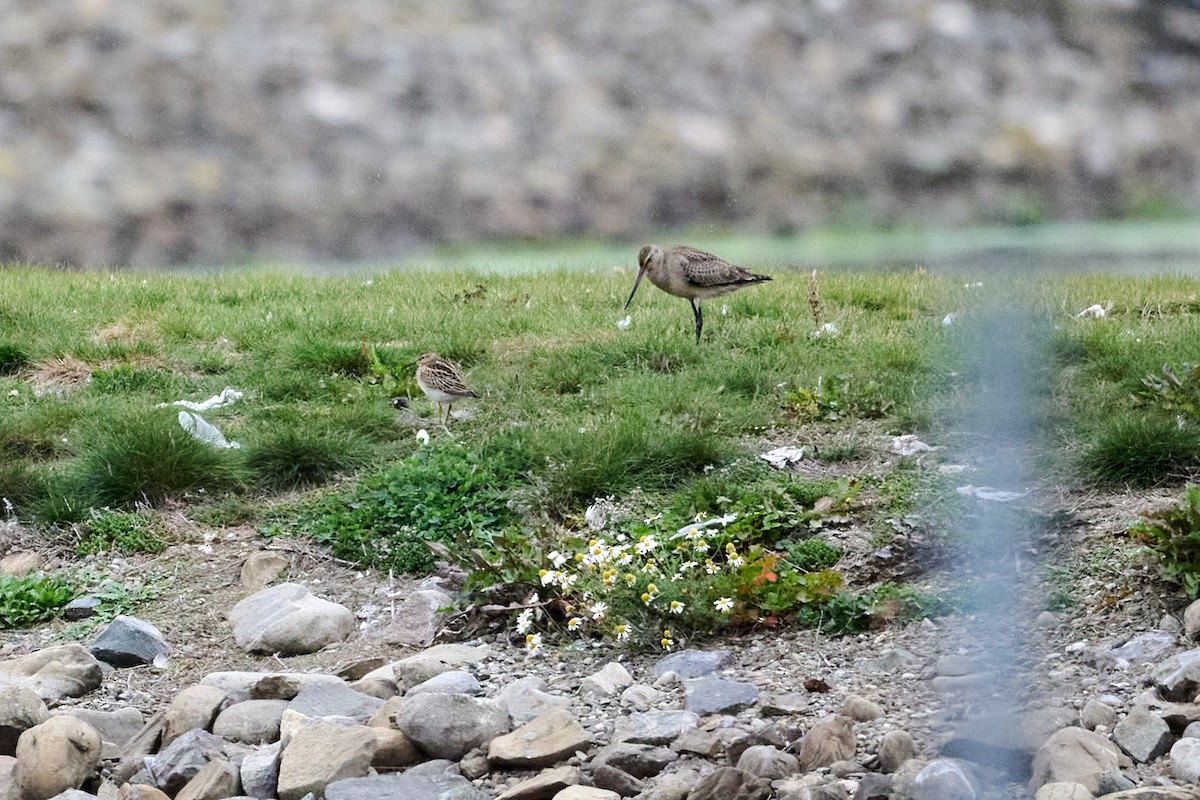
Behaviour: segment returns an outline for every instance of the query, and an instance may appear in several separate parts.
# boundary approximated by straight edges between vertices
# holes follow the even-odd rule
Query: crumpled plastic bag
[[[958,494],[966,496],[972,496],[984,500],[996,502],[1010,502],[1025,497],[1030,494],[1029,490],[1019,492],[1002,490],[984,486],[975,486],[969,484],[955,488]]]
[[[794,463],[801,461],[805,456],[804,448],[799,448],[791,446],[783,446],[762,454],[759,456],[778,469],[783,469]]]
[[[919,440],[917,436],[913,434],[894,436],[891,451],[904,457],[911,457],[923,452],[929,452],[934,450],[933,447]]]
[[[240,443],[227,440],[221,431],[198,415],[187,411],[180,411],[178,417],[179,424],[187,433],[197,440],[214,447],[225,449],[235,449],[240,448]]]
[[[173,405],[183,407],[195,412],[202,412],[217,408],[223,408],[232,405],[243,397],[243,392],[227,386],[221,393],[199,403],[186,400],[178,400],[171,403],[160,403],[157,407],[161,408]]]
[[[1084,309],[1075,316],[1078,318],[1105,318],[1107,314],[1108,308],[1099,304],[1094,304]]]

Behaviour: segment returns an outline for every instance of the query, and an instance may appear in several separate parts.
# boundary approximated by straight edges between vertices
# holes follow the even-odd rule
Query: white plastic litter
[[[736,520],[738,515],[735,513],[698,521],[680,528],[671,538],[672,541],[690,535],[694,531],[701,531],[719,526],[724,527]]]
[[[631,315],[627,315],[626,317],[620,320],[616,323],[617,327],[621,330],[625,330],[631,327],[632,323],[632,319]]]
[[[240,443],[227,440],[220,430],[206,421],[197,414],[186,411],[180,411],[178,417],[179,423],[184,430],[195,439],[214,447],[226,449],[235,449],[240,448]]]
[[[1089,318],[1102,318],[1106,317],[1107,311],[1105,307],[1098,304],[1094,304],[1079,312],[1075,317],[1080,318],[1086,317]]]
[[[917,436],[912,434],[893,437],[891,452],[898,454],[904,457],[911,457],[920,453],[934,451],[933,447],[919,440]]]
[[[606,525],[608,516],[604,509],[597,504],[593,504],[588,506],[585,512],[585,521],[589,528],[593,530],[600,530]]]
[[[1029,490],[1018,492],[1002,490],[984,486],[974,486],[969,484],[955,488],[958,493],[965,496],[972,496],[984,500],[998,502],[1010,502],[1023,498],[1030,494]]]
[[[816,330],[811,333],[811,338],[815,339],[836,337],[841,333],[834,323],[828,322],[823,324]]]
[[[430,440],[430,435],[427,429],[422,428],[417,431],[416,438],[420,445],[427,445]]]
[[[952,312],[945,315],[940,323],[944,326],[949,326],[953,324],[956,320],[958,313],[956,312]]]
[[[760,455],[760,458],[764,459],[774,467],[778,469],[783,469],[794,463],[801,461],[805,457],[805,453],[804,449],[791,446],[784,446]]]
[[[232,405],[243,397],[243,393],[231,387],[226,387],[221,393],[198,403],[186,400],[180,400],[169,403],[160,403],[157,407],[166,407],[171,405],[180,406],[196,412],[202,412],[217,408],[222,408]]]

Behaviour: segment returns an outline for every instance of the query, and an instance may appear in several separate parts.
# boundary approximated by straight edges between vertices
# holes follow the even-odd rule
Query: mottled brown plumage
[[[416,378],[418,385],[427,397],[438,406],[439,421],[444,427],[448,426],[452,404],[459,400],[478,397],[476,393],[468,387],[459,368],[451,362],[433,353],[425,353],[417,360]],[[442,404],[446,405],[444,423],[442,416]]]
[[[700,340],[703,323],[701,304],[704,299],[724,295],[749,285],[771,280],[769,276],[753,273],[709,253],[686,246],[662,248],[656,245],[645,245],[638,253],[639,272],[625,308],[629,307],[643,276],[648,276],[653,284],[669,294],[689,299],[694,313],[696,340]]]

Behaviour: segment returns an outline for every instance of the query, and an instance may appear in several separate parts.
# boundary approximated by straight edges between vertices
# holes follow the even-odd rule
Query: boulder
[[[822,767],[828,766],[834,762],[853,758],[855,751],[855,743],[852,720],[836,715],[819,720],[802,738],[798,757],[801,770],[807,772]]]
[[[31,689],[45,701],[54,701],[69,697],[79,697],[99,687],[103,678],[99,662],[84,648],[77,644],[67,644],[42,649],[25,656],[0,663],[0,686],[19,686]]]
[[[473,748],[487,745],[491,740],[508,732],[510,724],[507,712],[494,701],[465,696],[427,693],[407,698],[396,715],[396,726],[432,758],[460,759]]]
[[[344,606],[316,597],[304,586],[293,583],[284,583],[261,590],[237,603],[229,614],[235,640],[242,649],[249,653],[273,653],[291,655],[311,653],[348,638],[356,632],[357,626],[353,613]]]
[[[1043,784],[1055,782],[1070,782],[1083,784],[1093,794],[1097,791],[1100,774],[1118,770],[1121,764],[1121,752],[1117,746],[1099,734],[1079,728],[1064,728],[1053,734],[1036,752],[1033,759],[1029,790],[1035,793]]]
[[[0,687],[0,755],[15,755],[18,738],[27,730],[47,720],[50,714],[42,698],[28,688],[13,685]]]
[[[373,757],[376,739],[373,731],[365,726],[340,724],[318,720],[314,720],[300,728],[285,745],[280,759],[277,797],[281,800],[299,800],[309,793],[320,794],[326,791],[327,785],[343,779],[366,777]]]
[[[194,729],[209,730],[221,709],[228,703],[228,694],[218,687],[198,684],[183,689],[172,700],[166,710],[163,722],[162,746],[167,746],[184,733]]]
[[[733,715],[751,706],[758,700],[758,688],[752,684],[713,677],[690,678],[684,681],[685,701],[685,709],[698,715],[723,714]]]
[[[97,635],[90,649],[91,654],[97,659],[118,668],[131,667],[160,662],[169,654],[169,647],[164,636],[154,625],[144,620],[126,615],[119,615]]]
[[[26,800],[47,800],[69,789],[76,789],[95,776],[100,764],[102,743],[100,735],[90,725],[75,718],[63,715],[54,716],[22,733],[18,740],[16,750],[15,780]]]
[[[576,752],[586,750],[590,744],[583,729],[570,712],[564,709],[552,709],[513,731],[492,739],[488,747],[487,756],[489,763],[504,767],[531,768],[545,768],[571,756]]]

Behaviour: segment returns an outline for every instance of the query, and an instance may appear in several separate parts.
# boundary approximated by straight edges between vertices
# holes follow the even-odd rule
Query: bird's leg
[[[445,420],[442,426],[445,431],[449,434],[449,424],[451,417],[452,403],[448,403],[446,407],[446,411]]]
[[[696,326],[695,329],[697,343],[699,343],[703,324],[703,320],[701,302],[696,300],[694,297],[690,300],[694,314]]]

